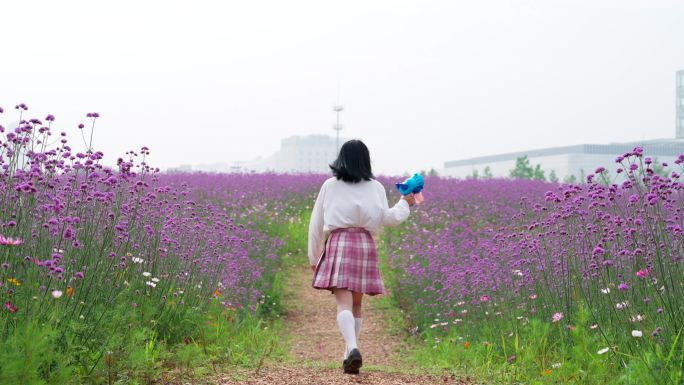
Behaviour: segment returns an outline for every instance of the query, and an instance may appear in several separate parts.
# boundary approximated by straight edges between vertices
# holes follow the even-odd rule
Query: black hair
[[[361,140],[349,140],[343,144],[339,151],[338,157],[333,163],[329,165],[333,174],[338,180],[340,179],[346,182],[357,183],[363,180],[369,181],[374,178],[372,172],[369,151],[366,145]]]

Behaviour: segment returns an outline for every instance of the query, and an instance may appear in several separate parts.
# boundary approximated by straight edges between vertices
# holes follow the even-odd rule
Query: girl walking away
[[[384,186],[373,177],[369,152],[365,144],[358,140],[350,140],[341,147],[338,157],[331,165],[333,176],[323,183],[314,205],[309,226],[308,257],[314,274],[312,288],[329,290],[334,294],[337,305],[337,322],[346,345],[343,362],[344,373],[358,374],[362,359],[358,344],[362,321],[362,299],[364,294],[372,295],[385,294],[384,284],[379,271],[376,245],[373,238],[383,226],[395,226],[407,219],[410,213],[409,207],[416,203],[412,195],[403,196],[393,207],[389,207]]]

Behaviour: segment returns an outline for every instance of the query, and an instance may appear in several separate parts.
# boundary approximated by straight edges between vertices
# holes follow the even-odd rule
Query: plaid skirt
[[[385,294],[384,284],[379,271],[376,245],[371,235],[365,228],[344,228],[333,230],[326,241],[324,250],[316,266],[312,284],[313,289],[327,289],[334,293],[333,288],[345,288],[353,292],[358,292],[370,295]]]

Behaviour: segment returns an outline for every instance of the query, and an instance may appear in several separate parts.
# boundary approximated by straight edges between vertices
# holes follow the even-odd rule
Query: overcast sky
[[[91,110],[101,113],[94,142],[110,162],[127,150],[146,145],[152,150],[151,163],[164,168],[178,165],[245,160],[277,152],[282,137],[317,133],[334,134],[332,105],[339,95],[345,107],[343,136],[362,138],[369,146],[376,171],[390,173],[442,167],[444,161],[540,147],[674,137],[675,70],[684,68],[684,2],[679,0],[550,0],[404,1],[398,0],[292,1],[54,1],[6,0],[0,7],[0,105],[6,109],[0,120],[6,126],[15,116],[12,106],[23,101],[38,118],[52,112],[58,127],[76,135],[75,127]]]

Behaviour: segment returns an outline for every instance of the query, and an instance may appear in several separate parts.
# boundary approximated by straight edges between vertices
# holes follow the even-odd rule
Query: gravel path
[[[336,308],[334,298],[330,292],[311,288],[312,272],[308,266],[294,268],[283,299],[286,306],[285,322],[288,338],[292,358],[284,362],[273,362],[265,364],[257,374],[250,372],[222,376],[217,382],[222,385],[244,384],[259,385],[273,384],[284,385],[309,385],[370,384],[376,385],[405,384],[421,385],[434,384],[443,384],[475,385],[463,381],[448,374],[435,375],[425,374],[402,358],[407,346],[402,338],[388,333],[382,308],[378,304],[378,297],[364,296],[364,305],[363,324],[358,344],[363,356],[363,366],[359,375],[344,374],[341,368],[344,343],[336,323]]]

